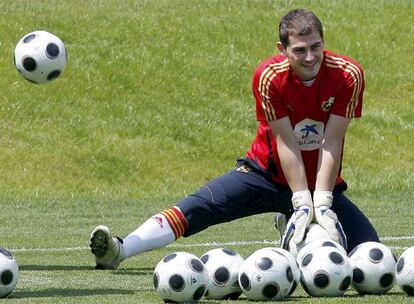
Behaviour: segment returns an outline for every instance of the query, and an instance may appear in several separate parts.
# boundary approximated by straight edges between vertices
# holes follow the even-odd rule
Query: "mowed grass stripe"
[[[278,246],[280,242],[278,241],[264,240],[259,241],[240,241],[218,242],[195,243],[193,244],[179,244],[175,243],[166,247],[169,248],[181,248],[204,247],[213,247],[236,246],[248,246],[261,244],[266,245],[271,245]],[[53,248],[17,248],[11,249],[9,250],[16,253],[25,252],[54,252],[75,251],[90,250],[90,248],[85,246],[79,246],[75,247]],[[381,237],[380,240],[385,243],[399,241],[414,240],[414,236],[387,236],[385,237]],[[407,249],[410,247],[392,246],[388,246],[390,249],[403,250]]]

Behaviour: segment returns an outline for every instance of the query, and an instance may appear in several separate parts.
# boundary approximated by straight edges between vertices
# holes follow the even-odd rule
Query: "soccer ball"
[[[67,53],[63,42],[56,36],[46,31],[34,31],[24,36],[16,45],[14,55],[14,62],[16,68],[26,80],[39,84],[50,82],[58,77],[62,73],[66,66],[67,60]]]
[[[391,250],[383,244],[376,242],[366,242],[357,246],[350,252],[349,257],[353,270],[353,278],[352,285],[355,290],[361,294],[383,294],[389,291],[395,283],[395,275],[396,259]]]
[[[5,249],[0,248],[0,298],[4,298],[8,296],[14,289],[17,284],[18,280],[18,273],[19,275],[18,265],[16,259],[12,256],[10,252]]]
[[[288,259],[282,254],[268,248],[263,248],[252,253],[249,257],[245,259],[240,268],[239,273],[239,283],[245,296],[251,300],[265,301],[266,300],[279,300],[288,296],[294,283],[294,277],[292,269]]]
[[[410,296],[414,296],[414,246],[404,251],[398,260],[396,266],[396,282],[406,294]]]
[[[202,261],[196,256],[192,254],[184,252],[174,252],[163,258],[156,266],[153,275],[153,281],[154,287],[159,296],[166,302],[196,302],[202,298],[207,290],[208,280],[208,274]]]
[[[307,250],[306,247],[301,250],[305,250],[304,254],[299,254],[297,259],[302,276],[301,277],[301,283],[303,288],[309,295],[319,297],[335,297],[343,295],[350,286],[352,279],[352,268],[346,255],[343,251],[335,247],[329,246],[322,246],[320,247],[312,247],[313,250]],[[308,246],[312,244],[310,242]]]
[[[321,226],[320,225],[315,223],[311,223],[307,228],[305,232],[305,236],[303,240],[297,244],[294,243],[292,239],[290,240],[288,245],[288,249],[291,254],[296,257],[301,250],[303,248],[310,243],[316,240],[320,240],[321,239],[326,240],[330,239],[330,237],[326,230]],[[314,245],[318,246],[321,244],[317,243],[314,243]]]
[[[319,239],[315,239],[301,248],[297,255],[297,260],[300,261],[302,260],[303,256],[310,252],[312,252],[316,250],[321,247],[332,247],[338,249],[343,255],[347,256],[347,253],[345,249],[338,243],[329,238],[323,238]]]
[[[209,283],[205,297],[208,299],[229,299],[233,300],[238,298],[242,292],[238,282],[238,275],[240,266],[244,260],[237,252],[223,248],[217,248],[209,251],[202,255],[200,259],[204,264],[209,276]]]
[[[301,275],[300,270],[296,261],[295,257],[288,251],[284,249],[277,247],[268,247],[264,249],[269,249],[279,253],[285,256],[288,260],[292,269],[294,279],[292,287],[290,291],[289,290],[289,295],[291,295],[295,290],[300,283]]]

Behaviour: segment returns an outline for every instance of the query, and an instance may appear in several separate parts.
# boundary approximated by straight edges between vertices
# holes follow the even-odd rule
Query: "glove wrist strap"
[[[309,190],[305,190],[303,191],[297,191],[293,193],[292,198],[292,203],[294,208],[297,208],[303,206],[313,207],[312,200],[312,196],[310,191]]]
[[[315,190],[313,195],[314,207],[317,208],[323,206],[330,208],[332,207],[333,196],[332,191],[327,191]]]

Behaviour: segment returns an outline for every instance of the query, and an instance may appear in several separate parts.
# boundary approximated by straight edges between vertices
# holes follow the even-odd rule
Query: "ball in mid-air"
[[[208,280],[208,274],[202,261],[196,256],[192,254],[184,252],[174,252],[163,258],[155,267],[153,275],[153,281],[154,287],[158,295],[166,302],[196,302],[202,298],[207,290]]]
[[[62,73],[66,66],[67,62],[67,55],[65,46],[61,39],[55,35],[46,31],[40,30],[26,34],[23,38],[20,39],[15,48],[14,55],[14,59],[15,67],[26,80],[37,84],[41,84],[49,82],[57,78]]]

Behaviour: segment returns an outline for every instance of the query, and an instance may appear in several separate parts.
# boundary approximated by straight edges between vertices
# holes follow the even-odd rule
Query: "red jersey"
[[[287,58],[282,53],[263,61],[256,70],[253,77],[253,92],[256,102],[256,115],[259,123],[257,134],[250,149],[247,153],[247,157],[255,161],[264,169],[269,172],[274,182],[288,185],[282,169],[278,155],[276,141],[268,122],[289,116],[296,138],[300,148],[305,168],[309,189],[315,189],[319,149],[325,126],[331,113],[340,116],[351,118],[361,116],[364,82],[363,72],[358,63],[347,57],[325,50],[322,64],[318,75],[311,86],[305,86],[290,67]],[[342,181],[340,169],[336,182],[337,184]]]

